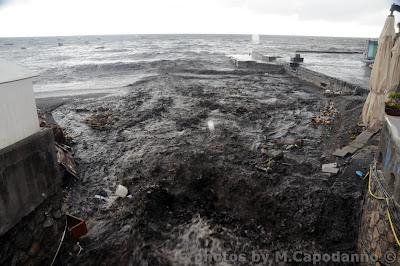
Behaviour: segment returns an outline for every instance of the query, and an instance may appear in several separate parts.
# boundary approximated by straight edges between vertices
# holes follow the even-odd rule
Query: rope
[[[61,247],[64,240],[67,228],[67,217],[65,220],[65,226],[64,231],[60,240],[60,242],[56,252],[52,261],[50,265],[51,266],[53,266],[57,257]]]

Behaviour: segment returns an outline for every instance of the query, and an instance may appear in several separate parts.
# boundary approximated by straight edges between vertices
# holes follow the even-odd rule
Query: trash
[[[104,112],[99,114],[94,114],[87,118],[84,122],[90,126],[92,128],[98,130],[102,130],[106,129],[112,125],[113,123],[113,118],[112,113],[108,112]]]
[[[334,107],[333,103],[329,103],[331,104],[325,108],[321,113],[319,116],[312,118],[312,122],[315,124],[322,125],[331,125],[333,122],[338,112],[336,108]]]
[[[96,199],[107,200],[107,198],[103,196],[99,195],[96,194],[95,197]]]
[[[208,123],[208,127],[211,132],[213,132],[215,129],[215,125],[213,120],[209,120]]]
[[[356,175],[359,177],[364,177],[364,173],[361,171],[356,171]]]
[[[326,173],[337,174],[339,172],[340,168],[339,169],[337,163],[331,163],[329,164],[323,164],[322,167],[322,172]]]
[[[70,234],[72,238],[76,241],[78,241],[82,236],[86,235],[88,231],[87,228],[85,221],[79,218],[73,216],[69,214],[67,214],[67,227]]]
[[[128,194],[128,190],[125,186],[119,185],[118,185],[115,193],[118,197],[125,198]]]
[[[65,145],[61,145],[57,143],[56,142],[57,159],[58,163],[63,166],[65,170],[77,179],[79,178],[77,172],[76,168],[76,164],[73,158],[71,153],[68,149],[69,147]]]
[[[267,168],[259,166],[255,166],[255,168],[261,171],[263,171],[267,173],[271,172],[272,169],[269,167]]]

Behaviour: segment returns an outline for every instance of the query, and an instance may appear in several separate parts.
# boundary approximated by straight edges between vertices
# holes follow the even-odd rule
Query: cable
[[[383,200],[387,198],[383,197],[380,197],[373,194],[371,190],[371,184],[372,170],[372,166],[371,166],[368,174],[366,175],[369,175],[368,188],[369,194],[374,198],[378,200]]]
[[[57,257],[61,247],[64,240],[67,228],[67,218],[66,216],[65,222],[65,226],[64,231],[61,238],[59,245],[52,261],[50,265],[51,266],[53,266],[55,261]]]

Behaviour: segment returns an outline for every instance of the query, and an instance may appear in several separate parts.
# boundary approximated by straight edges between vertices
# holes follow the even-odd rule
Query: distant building
[[[12,63],[0,61],[0,149],[4,148],[38,132],[39,132],[39,124],[36,106],[34,98],[32,81],[35,76],[24,69]]]

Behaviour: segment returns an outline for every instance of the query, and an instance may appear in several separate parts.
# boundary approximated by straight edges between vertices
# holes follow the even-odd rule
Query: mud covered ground
[[[70,213],[87,220],[90,232],[80,243],[83,249],[79,255],[65,246],[58,263],[83,265],[259,265],[259,261],[252,261],[252,254],[259,252],[263,254],[276,251],[329,252],[337,251],[354,252],[359,220],[359,211],[362,198],[363,181],[357,177],[341,175],[333,177],[321,173],[321,164],[336,160],[330,155],[334,149],[348,143],[355,132],[363,100],[363,96],[347,96],[327,97],[317,88],[284,74],[271,75],[230,71],[185,72],[162,73],[131,85],[126,96],[76,99],[57,108],[53,113],[55,118],[73,139],[72,146],[82,180],[71,184],[65,192],[65,206]],[[331,125],[316,125],[311,121],[330,105],[338,109]],[[114,190],[119,183],[129,188],[130,197],[114,199]]]

